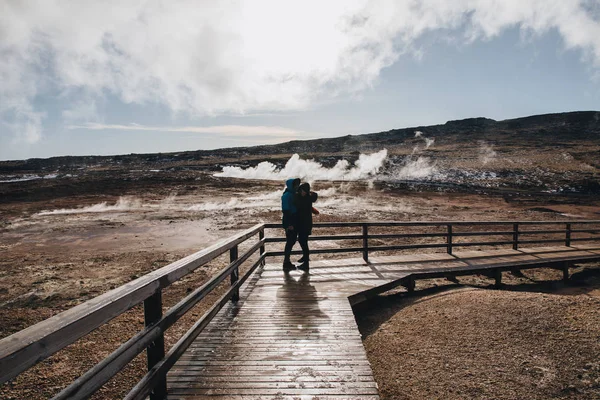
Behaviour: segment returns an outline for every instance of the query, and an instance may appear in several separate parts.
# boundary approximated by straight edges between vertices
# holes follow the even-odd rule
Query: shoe
[[[283,269],[284,271],[288,271],[295,270],[296,269],[295,265],[288,260],[283,263]]]
[[[309,263],[307,262],[305,262],[300,265],[296,267],[299,270],[306,271],[304,272],[309,272]]]

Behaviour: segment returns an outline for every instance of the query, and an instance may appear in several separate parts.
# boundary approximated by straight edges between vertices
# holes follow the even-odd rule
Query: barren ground
[[[516,399],[521,398],[600,398],[600,285],[597,265],[578,267],[577,281],[565,287],[554,272],[537,270],[505,278],[506,290],[490,290],[488,279],[464,278],[457,285],[442,281],[423,282],[419,295],[390,294],[356,310],[369,356],[383,399],[464,398]],[[40,190],[35,183],[11,184],[24,198],[0,203],[0,337],[4,337],[194,252],[257,222],[279,222],[280,182],[215,179],[201,173],[193,180],[138,183],[64,193],[64,187],[45,182]],[[365,183],[317,184],[313,187],[321,193],[318,221],[382,220],[522,220],[599,219],[600,201],[593,197],[568,197],[507,194],[471,194],[432,192],[405,192],[383,185],[368,188]],[[143,327],[143,313],[136,308],[89,335],[0,388],[0,399],[47,399]],[[197,271],[165,291],[165,307],[170,306],[214,274],[228,262],[224,256]],[[145,359],[143,355],[99,392],[96,398],[121,398],[144,373]],[[218,295],[219,290],[168,332],[167,345],[173,344]]]

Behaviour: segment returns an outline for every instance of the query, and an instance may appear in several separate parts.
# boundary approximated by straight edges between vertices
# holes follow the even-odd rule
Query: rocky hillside
[[[225,159],[241,156],[277,156],[297,153],[306,154],[331,153],[354,153],[358,151],[371,151],[386,148],[392,151],[413,143],[416,130],[427,136],[435,138],[436,144],[451,145],[471,144],[481,140],[497,146],[524,147],[530,146],[571,148],[584,143],[600,145],[600,111],[581,111],[576,112],[539,115],[500,121],[486,118],[472,118],[461,120],[449,121],[441,125],[411,127],[381,132],[311,140],[296,140],[281,144],[170,153],[138,154],[107,156],[69,156],[40,159],[35,158],[21,161],[0,161],[0,173],[8,173],[18,171],[30,171],[88,165],[102,163],[129,164],[203,160]]]
[[[59,157],[0,162],[0,194],[7,195],[14,190],[22,191],[26,186],[25,181],[44,177],[76,179],[80,181],[84,175],[89,176],[79,184],[98,180],[133,181],[147,178],[157,182],[181,179],[192,180],[199,171],[216,172],[226,165],[244,167],[251,167],[266,160],[281,168],[295,152],[305,159],[312,158],[329,168],[342,158],[354,163],[360,154],[387,149],[388,157],[383,169],[376,179],[387,183],[411,188],[415,185],[435,186],[437,190],[469,190],[481,188],[488,190],[524,190],[550,194],[557,193],[600,194],[600,112],[592,111],[576,112],[540,115],[500,121],[484,118],[474,118],[452,121],[439,125],[413,127],[382,132],[302,141],[291,141],[282,144],[171,153]],[[162,171],[162,176],[151,175],[148,171]]]

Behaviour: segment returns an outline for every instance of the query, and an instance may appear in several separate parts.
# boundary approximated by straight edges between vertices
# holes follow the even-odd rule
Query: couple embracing
[[[286,272],[297,268],[290,260],[291,252],[294,244],[298,241],[302,249],[303,257],[299,260],[300,264],[297,269],[308,272],[309,270],[309,256],[308,237],[311,233],[312,229],[312,214],[320,214],[317,210],[312,207],[313,203],[317,201],[318,195],[310,190],[310,184],[306,182],[302,183],[299,178],[286,180],[286,188],[281,198],[283,217],[282,221],[286,234],[286,243],[284,253],[283,270]]]

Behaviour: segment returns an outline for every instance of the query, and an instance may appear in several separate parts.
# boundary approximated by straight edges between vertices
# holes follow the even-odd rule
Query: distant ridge
[[[422,131],[426,136],[435,137],[436,144],[444,143],[450,141],[454,143],[465,142],[469,143],[475,140],[483,140],[501,143],[517,140],[522,141],[527,144],[538,141],[542,138],[546,144],[568,141],[593,140],[600,142],[600,111],[578,111],[574,112],[538,115],[499,121],[482,117],[448,121],[443,125],[421,126],[398,129],[382,132],[302,141],[298,140],[274,145],[256,146],[247,148],[221,149],[220,153],[243,151],[252,154],[277,154],[370,151],[402,145],[406,141],[415,137],[415,131]]]
[[[327,153],[351,153],[380,150],[385,147],[389,149],[404,145],[406,141],[413,139],[416,131],[420,131],[429,137],[434,137],[437,145],[447,143],[471,143],[479,139],[498,144],[515,144],[530,145],[542,140],[544,145],[559,145],[569,142],[592,141],[600,144],[600,111],[576,111],[570,112],[536,115],[499,121],[483,117],[452,120],[440,125],[410,127],[380,132],[310,140],[296,140],[274,145],[261,145],[257,146],[163,153],[135,154],[107,156],[63,156],[44,159],[34,158],[26,160],[0,161],[0,172],[4,172],[48,169],[73,165],[87,165],[100,162],[138,163],[153,162],[176,157],[178,161],[191,160],[198,160],[217,157],[226,158],[242,155],[251,156],[282,155],[298,153],[306,154]]]

